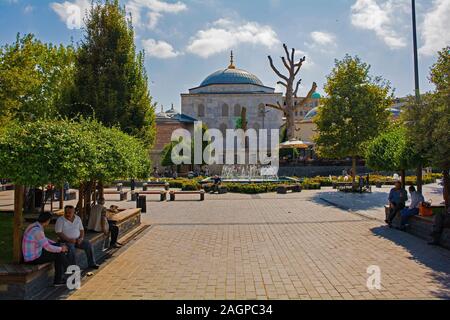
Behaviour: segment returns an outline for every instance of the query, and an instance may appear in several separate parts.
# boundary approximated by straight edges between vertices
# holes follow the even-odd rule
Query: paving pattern
[[[424,241],[406,233],[385,228],[382,222],[335,207],[321,200],[320,191],[305,191],[300,194],[277,195],[271,194],[253,196],[230,194],[220,196],[207,194],[206,201],[147,202],[149,211],[142,219],[152,226],[147,232],[85,283],[68,299],[350,299],[423,299],[450,298],[450,251],[441,248],[429,247]],[[372,265],[380,266],[381,274],[381,290],[369,290],[366,285],[368,277],[367,268]]]

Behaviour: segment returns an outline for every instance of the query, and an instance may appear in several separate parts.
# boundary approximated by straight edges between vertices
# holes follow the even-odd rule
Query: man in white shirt
[[[409,218],[409,217],[420,214],[419,213],[419,208],[421,204],[421,203],[425,201],[423,195],[419,192],[417,192],[414,186],[409,186],[409,190],[411,197],[411,202],[408,208],[405,208],[401,210],[401,229],[402,229],[406,228]]]
[[[83,249],[85,252],[87,257],[89,268],[98,269],[99,265],[96,264],[92,246],[89,241],[84,239],[84,228],[81,219],[75,214],[75,210],[73,206],[66,206],[64,210],[64,216],[60,217],[57,221],[55,227],[55,231],[63,243],[67,244],[70,250],[71,259],[74,264],[76,264],[75,251],[76,248]]]

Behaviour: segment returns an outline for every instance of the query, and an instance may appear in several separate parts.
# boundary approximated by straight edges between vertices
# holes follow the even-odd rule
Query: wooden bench
[[[104,195],[120,195],[120,201],[126,201],[127,199],[128,191],[104,191]]]
[[[156,190],[152,191],[142,191],[135,194],[138,195],[160,195],[160,201],[166,201],[167,197],[167,191],[163,190]]]
[[[205,197],[205,192],[204,190],[200,190],[198,191],[170,191],[170,201],[175,201],[176,195],[200,195],[200,201],[204,201]]]
[[[277,193],[280,194],[287,194],[288,191],[292,191],[293,193],[297,193],[302,191],[302,189],[301,185],[297,184],[293,185],[282,185],[277,187]]]
[[[147,191],[150,188],[164,188],[164,190],[168,191],[170,187],[170,184],[166,182],[148,182],[143,184],[143,191]]]

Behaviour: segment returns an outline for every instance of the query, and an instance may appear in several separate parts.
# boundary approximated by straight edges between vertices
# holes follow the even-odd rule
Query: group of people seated
[[[65,285],[64,277],[66,268],[71,265],[77,265],[76,253],[76,249],[81,249],[85,252],[87,259],[89,268],[98,269],[99,267],[95,259],[94,251],[91,243],[85,237],[85,229],[80,217],[75,214],[75,208],[69,205],[64,208],[64,215],[58,218],[55,225],[55,231],[58,237],[58,242],[48,239],[45,234],[45,229],[51,222],[53,215],[49,212],[45,212],[40,214],[36,222],[29,225],[24,233],[22,243],[22,251],[25,264],[35,265],[47,263],[54,263],[55,270],[54,279],[55,286]],[[87,229],[91,231],[104,233],[106,236],[110,235],[110,242],[109,244],[111,248],[118,248],[122,245],[117,242],[119,232],[119,228],[107,219],[118,211],[116,206],[112,206],[108,211],[105,207],[105,199],[101,198],[91,209]]]
[[[396,181],[394,187],[390,191],[388,199],[389,203],[389,212],[385,221],[389,227],[393,227],[393,222],[397,215],[400,214],[400,223],[399,230],[405,230],[409,227],[408,222],[411,216],[419,215],[420,207],[425,201],[424,197],[421,193],[417,191],[415,187],[411,185],[408,189],[410,194],[411,200],[409,206],[406,208],[406,203],[408,199],[408,195],[406,191],[403,187],[401,181]],[[432,233],[430,235],[433,239],[428,243],[431,245],[439,245],[441,235],[445,227],[450,226],[450,208],[448,212],[435,215],[433,221]]]

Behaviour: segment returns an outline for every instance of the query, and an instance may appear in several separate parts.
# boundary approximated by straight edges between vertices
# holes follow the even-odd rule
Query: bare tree
[[[270,55],[268,57],[271,67],[278,77],[283,80],[276,82],[286,88],[285,99],[285,105],[283,105],[279,102],[276,104],[266,104],[266,106],[282,111],[286,119],[286,124],[287,136],[289,140],[295,139],[295,111],[302,107],[310,100],[312,95],[317,90],[317,84],[314,82],[311,89],[306,97],[297,104],[294,103],[302,80],[301,79],[296,82],[296,78],[303,64],[306,60],[306,57],[301,58],[297,63],[295,60],[295,48],[292,49],[290,54],[286,44],[282,44],[285,51],[286,57],[281,57],[283,64],[288,71],[288,75],[282,74],[275,66]]]

